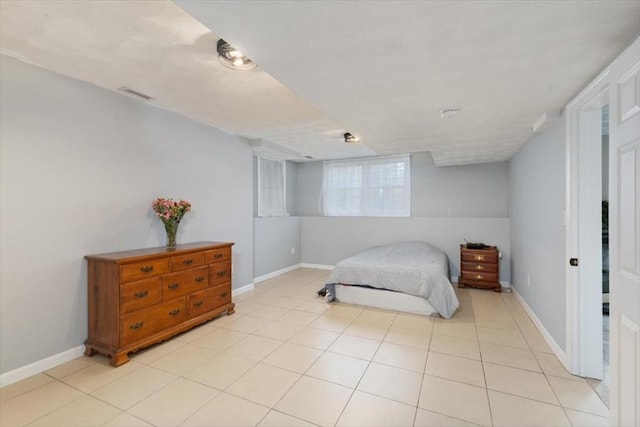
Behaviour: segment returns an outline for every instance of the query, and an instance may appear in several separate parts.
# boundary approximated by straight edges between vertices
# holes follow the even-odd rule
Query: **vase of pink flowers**
[[[158,198],[152,202],[152,208],[158,217],[160,218],[164,225],[167,236],[167,248],[174,248],[176,245],[176,237],[179,224],[185,214],[191,210],[191,204],[185,200],[181,200],[177,202],[171,199]]]

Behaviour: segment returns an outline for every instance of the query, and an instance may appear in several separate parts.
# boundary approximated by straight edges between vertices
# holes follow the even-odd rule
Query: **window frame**
[[[345,217],[411,217],[411,157],[410,154],[395,155],[323,161],[322,184],[320,210],[324,216]],[[357,179],[361,180],[360,184],[355,186],[350,182],[344,182],[343,189],[351,188],[357,195],[356,204],[360,205],[355,213],[345,204],[343,208],[328,205],[337,196],[328,194],[336,188],[329,188],[330,173],[331,167],[335,167],[344,163],[345,168],[350,166],[361,169],[351,173],[360,175]],[[397,213],[382,212],[375,209],[375,193],[382,195],[386,191],[400,189],[399,202],[400,206]],[[394,180],[390,173],[382,175],[381,183],[376,184],[381,175],[371,178],[371,169],[382,167],[400,162],[404,163],[404,171],[402,175],[402,185],[385,185],[384,181]],[[350,196],[342,196],[348,198]]]
[[[286,177],[287,175],[286,170],[287,168],[286,161],[280,160],[273,160],[257,156],[256,155],[257,163],[257,213],[258,217],[281,217],[290,216],[287,210],[287,181]],[[282,184],[282,206],[283,210],[281,214],[266,213],[263,204],[263,198],[266,196],[263,194],[262,175],[262,167],[261,163],[265,161],[281,164],[282,170],[282,174],[281,178]]]

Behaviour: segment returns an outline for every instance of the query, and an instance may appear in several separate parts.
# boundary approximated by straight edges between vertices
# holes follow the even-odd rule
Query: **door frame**
[[[577,96],[565,108],[567,120],[566,135],[566,209],[564,216],[566,227],[566,257],[565,261],[566,295],[566,369],[576,375],[602,379],[603,373],[603,354],[592,347],[597,336],[601,350],[602,340],[601,293],[585,292],[580,286],[580,277],[581,267],[585,267],[588,260],[580,258],[581,253],[586,254],[593,250],[593,243],[586,239],[580,239],[581,232],[580,209],[581,201],[585,200],[586,195],[581,190],[583,186],[580,175],[580,145],[586,142],[583,135],[584,125],[581,121],[581,113],[598,101],[609,98],[610,73],[608,66]],[[593,319],[593,308],[598,303],[600,307],[598,321]],[[568,263],[571,258],[578,258],[578,267],[573,267]],[[601,141],[599,147],[601,153]]]

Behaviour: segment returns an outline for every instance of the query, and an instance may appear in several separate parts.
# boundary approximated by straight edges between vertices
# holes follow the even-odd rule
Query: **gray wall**
[[[254,277],[258,277],[301,263],[301,230],[300,217],[290,217],[276,217],[254,218]]]
[[[443,249],[449,256],[452,278],[457,280],[459,272],[459,245],[465,238],[470,241],[480,241],[498,246],[503,255],[500,278],[504,282],[510,282],[510,248],[508,206],[508,163],[504,162],[466,166],[436,167],[430,153],[415,153],[411,155],[412,214],[411,218],[321,217],[318,202],[322,184],[322,161],[298,164],[298,214],[302,216],[302,263],[333,265],[343,258],[372,246],[402,240],[425,240]]]
[[[500,264],[500,280],[509,283],[511,257],[509,231],[511,221],[506,218],[432,218],[422,217],[400,218],[366,217],[302,217],[302,263],[334,265],[342,259],[372,246],[404,240],[420,240],[427,241],[445,251],[448,255],[452,279],[456,280],[460,270],[459,261],[459,247],[465,237],[470,241],[485,241],[497,245],[502,253]]]
[[[254,158],[254,255],[253,278],[260,277],[300,263],[301,259],[300,242],[301,237],[300,220],[296,215],[297,209],[297,164],[286,160],[286,206],[289,217],[257,217],[257,157]]]
[[[566,320],[565,271],[566,256],[565,247],[565,228],[562,223],[565,209],[565,182],[566,164],[565,142],[566,120],[563,114],[561,119],[545,132],[533,136],[509,162],[510,194],[512,281],[513,285],[538,317],[561,348],[566,350],[565,335]],[[529,275],[529,286],[526,282]]]
[[[412,188],[411,215],[415,217],[475,217],[508,218],[508,162],[503,162],[475,165],[436,167],[430,153],[413,153],[411,157],[411,184]],[[322,162],[310,162],[298,164],[297,213],[301,216],[313,216],[322,215],[319,209],[318,202],[322,184]]]
[[[508,162],[501,162],[472,165],[440,167],[436,167],[430,153],[415,153],[411,155],[412,216],[439,217],[473,217],[508,218]]]
[[[252,152],[244,140],[188,119],[102,89],[1,56],[0,85],[0,175],[1,179],[0,252],[2,266],[0,274],[0,372],[4,373],[81,345],[87,337],[87,270],[83,255],[164,245],[166,237],[161,223],[153,214],[150,207],[152,200],[160,196],[187,199],[193,204],[193,211],[186,215],[179,229],[178,242],[209,240],[234,241],[234,287],[251,283],[253,275]]]

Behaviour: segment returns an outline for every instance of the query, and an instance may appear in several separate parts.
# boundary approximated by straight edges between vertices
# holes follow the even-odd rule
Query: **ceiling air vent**
[[[141,99],[145,101],[150,101],[155,99],[152,97],[140,92],[134,90],[127,87],[119,87],[118,91],[135,97]]]
[[[304,155],[303,157],[307,159],[314,159],[313,157],[308,155]]]

